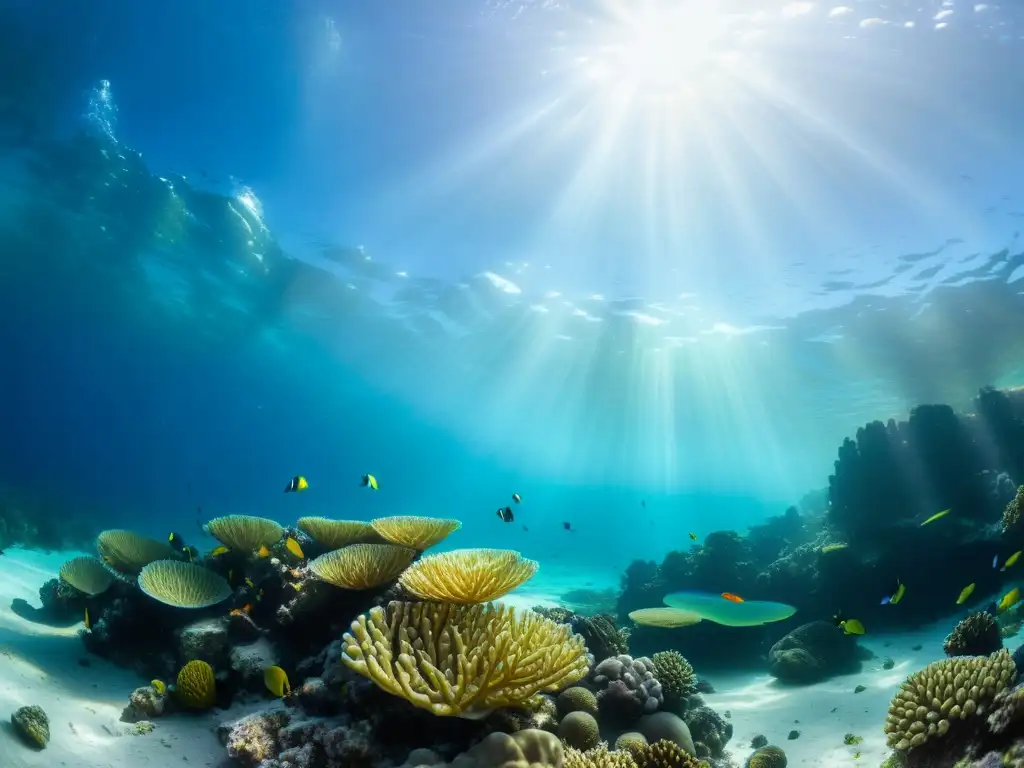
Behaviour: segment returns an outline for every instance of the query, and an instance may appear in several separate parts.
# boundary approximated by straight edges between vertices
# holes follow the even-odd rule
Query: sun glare
[[[725,16],[717,9],[704,3],[694,3],[684,8],[650,8],[641,12],[618,12],[615,24],[608,25],[601,31],[602,43],[597,54],[586,57],[584,70],[589,79],[600,84],[606,95],[636,97],[671,97],[691,92],[695,82],[720,55]]]

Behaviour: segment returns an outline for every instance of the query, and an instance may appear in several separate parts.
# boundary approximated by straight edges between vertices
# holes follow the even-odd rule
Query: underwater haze
[[[840,443],[868,421],[898,419],[923,402],[969,410],[980,387],[1024,384],[1021,102],[1024,11],[1012,3],[918,2],[590,2],[453,0],[396,2],[88,2],[51,6],[6,0],[0,12],[0,100],[0,488],[8,500],[89,531],[128,526],[157,537],[179,530],[189,541],[209,517],[244,512],[290,523],[303,514],[363,520],[395,513],[457,517],[464,528],[444,546],[511,547],[549,566],[584,566],[596,582],[615,587],[623,565],[687,547],[689,534],[756,525],[828,485]],[[282,493],[296,474],[309,480],[304,493]],[[520,493],[511,524],[495,514]],[[378,493],[360,486],[366,472],[380,480]]]

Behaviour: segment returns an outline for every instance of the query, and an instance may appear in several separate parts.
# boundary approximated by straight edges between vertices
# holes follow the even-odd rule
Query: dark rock
[[[785,636],[772,647],[768,655],[771,674],[783,682],[798,684],[812,683],[832,676],[858,671],[860,667],[858,648],[855,638],[845,634],[830,622],[817,621],[800,626]]]

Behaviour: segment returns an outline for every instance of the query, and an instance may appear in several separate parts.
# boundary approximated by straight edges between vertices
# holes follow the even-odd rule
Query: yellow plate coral
[[[394,580],[412,561],[416,554],[412,549],[386,544],[356,544],[322,555],[309,562],[309,568],[318,578],[340,588],[356,590],[369,589]]]
[[[409,592],[423,599],[462,604],[480,603],[500,598],[531,578],[540,567],[536,561],[523,558],[517,551],[493,549],[461,549],[425,557],[414,563],[400,576],[399,583]]]
[[[348,520],[336,520],[323,517],[310,516],[300,518],[297,522],[298,529],[305,533],[317,543],[329,549],[338,549],[356,543],[367,543],[379,538],[368,522]]]
[[[371,525],[378,535],[390,543],[422,551],[441,542],[451,534],[462,527],[459,520],[413,516],[392,516],[372,520]]]

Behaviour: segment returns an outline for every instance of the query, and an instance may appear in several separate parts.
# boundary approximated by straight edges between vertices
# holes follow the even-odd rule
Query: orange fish
[[[248,603],[243,606],[242,611],[246,614],[252,613],[251,612],[252,608],[251,604]]]
[[[271,554],[269,549],[265,545],[261,545],[261,546],[257,553],[260,558],[266,558]]]
[[[725,592],[721,594],[721,597],[728,601],[736,603],[741,603],[745,600],[741,597],[732,593]]]

